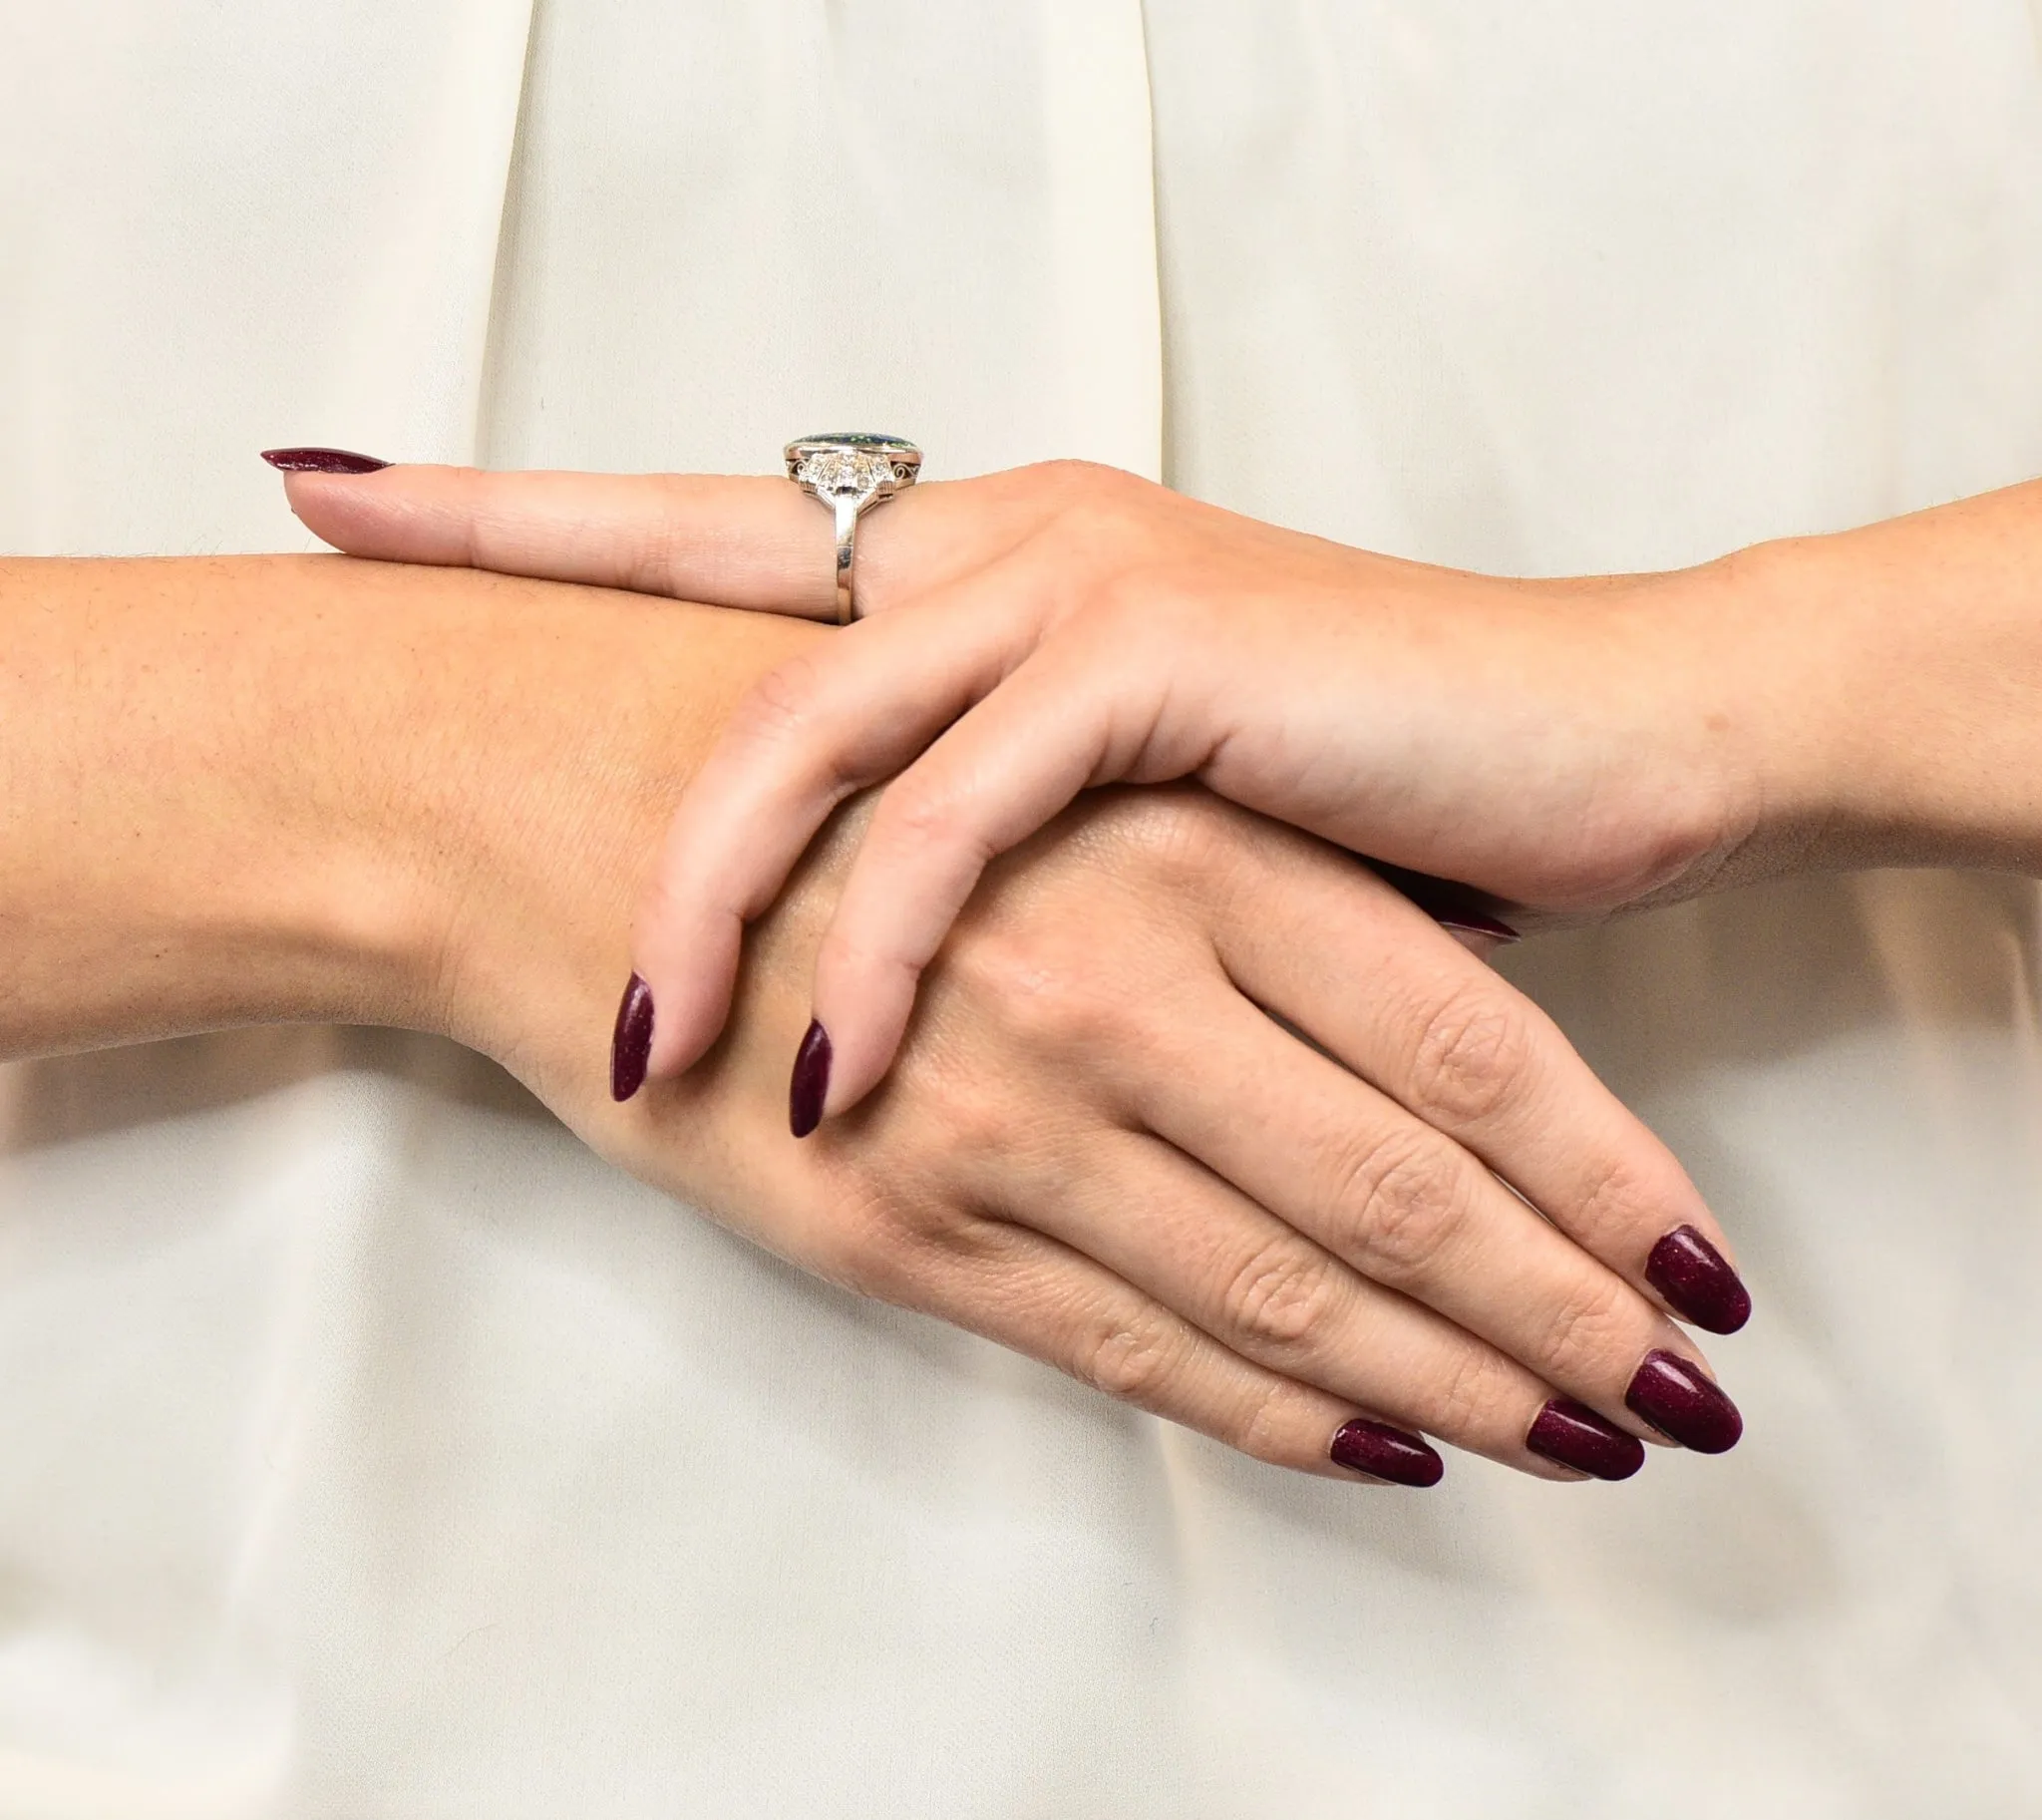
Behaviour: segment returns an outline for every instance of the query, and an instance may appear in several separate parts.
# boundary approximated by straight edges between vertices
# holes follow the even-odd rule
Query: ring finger
[[[1544,1477],[1628,1477],[1643,1461],[1638,1440],[1549,1386],[1524,1366],[1432,1309],[1372,1280],[1174,1147],[1146,1133],[1107,1129],[1086,1146],[1083,1172],[1036,1170],[1010,1154],[975,1187],[1018,1221],[1087,1255],[1250,1361],[1520,1470]]]
[[[1718,1452],[1735,1439],[1736,1414],[1679,1329],[1627,1283],[1547,1223],[1465,1150],[1332,1061],[1301,1044],[1237,994],[1220,988],[1198,993],[1195,1011],[1181,1010],[1169,1027],[1197,1030],[1195,1051],[1151,1056],[1126,1087],[1135,1108],[1156,1134],[1188,1151],[1370,1280],[1418,1300],[1619,1426],[1650,1438],[1656,1431],[1699,1451]]]

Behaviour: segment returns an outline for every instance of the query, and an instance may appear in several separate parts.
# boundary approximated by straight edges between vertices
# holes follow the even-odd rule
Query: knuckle
[[[1399,1125],[1346,1148],[1334,1157],[1331,1203],[1354,1246],[1388,1281],[1423,1279],[1435,1270],[1441,1255],[1463,1225],[1470,1191],[1468,1169],[1444,1140],[1424,1127]]]
[[[854,1205],[834,1208],[821,1247],[824,1257],[812,1268],[861,1294],[897,1305],[926,1305],[939,1280],[997,1258],[1001,1251],[995,1224],[940,1193],[885,1195],[873,1192]]]
[[[1030,1127],[1027,1109],[1029,1102],[974,1051],[962,1056],[946,1056],[941,1064],[901,1070],[902,1083],[910,1098],[915,1125],[925,1133],[939,1134],[942,1152],[954,1172],[962,1159],[998,1158],[1011,1169],[1024,1158],[1033,1158],[1040,1139]]]
[[[1339,1283],[1331,1258],[1306,1251],[1297,1244],[1277,1239],[1256,1250],[1231,1273],[1221,1291],[1221,1313],[1232,1331],[1257,1350],[1294,1355],[1325,1331],[1336,1311]]]
[[[1614,1277],[1597,1272],[1571,1287],[1551,1306],[1538,1339],[1540,1368],[1546,1375],[1580,1382],[1600,1379],[1621,1359],[1644,1348],[1634,1334],[1627,1344],[1624,1331],[1632,1324],[1624,1318],[1629,1290]]]
[[[1120,870],[1134,874],[1146,885],[1175,892],[1191,892],[1210,887],[1229,874],[1248,851],[1241,819],[1220,802],[1194,790],[1161,786],[1126,793],[1114,801],[1103,824],[1114,844]]]
[[[1319,1398],[1299,1384],[1280,1378],[1267,1381],[1233,1416],[1218,1437],[1247,1456],[1271,1464],[1296,1467],[1299,1463],[1297,1437],[1311,1426]]]
[[[1121,499],[1150,485],[1129,471],[1108,464],[1075,457],[1060,457],[1033,464],[1026,471],[1031,485],[1047,499],[1066,511],[1080,510],[1093,503]]]
[[[975,1000],[990,1008],[1009,1037],[1031,1051],[1062,1057],[1090,1051],[1111,1038],[1119,1028],[1120,997],[1106,969],[1074,952],[1068,935],[1013,931],[982,936],[956,957],[953,973],[967,983]]]
[[[1527,1012],[1485,981],[1460,986],[1423,1017],[1409,1068],[1407,1105],[1430,1122],[1465,1125],[1493,1118],[1506,1107],[1528,1077],[1532,1050],[1532,1034]]]
[[[913,1300],[912,1289],[920,1269],[910,1259],[902,1204],[898,1199],[861,1191],[852,1196],[833,1195],[830,1216],[819,1223],[803,1262],[820,1276],[869,1298],[900,1304]]]
[[[919,1253],[962,1254],[968,1252],[973,1219],[952,1201],[939,1195],[920,1195],[902,1199],[889,1210],[885,1237],[894,1248],[908,1254]]]
[[[1520,1381],[1520,1373],[1499,1354],[1472,1345],[1457,1352],[1428,1393],[1421,1419],[1425,1428],[1444,1437],[1466,1440],[1491,1434]]]
[[[1107,1320],[1096,1324],[1080,1335],[1072,1359],[1072,1371],[1081,1381],[1121,1401],[1143,1408],[1154,1408],[1164,1400],[1168,1386],[1182,1364],[1182,1341],[1151,1321]]]
[[[969,835],[965,814],[955,793],[910,772],[885,790],[867,840],[888,850],[910,847],[950,849],[968,844],[983,862],[989,855],[982,842]]]
[[[650,594],[678,595],[691,566],[689,557],[700,549],[699,521],[683,476],[659,476],[651,482],[654,511],[634,518],[630,525],[614,533],[619,542],[616,554],[625,585],[635,591]]]
[[[803,654],[779,664],[758,679],[740,701],[729,722],[730,736],[751,743],[771,743],[797,737],[811,729],[817,720],[825,692],[824,673],[811,657]]]
[[[1678,1190],[1665,1171],[1642,1168],[1627,1158],[1615,1156],[1598,1159],[1589,1170],[1566,1221],[1568,1228],[1605,1255],[1604,1242],[1624,1233],[1648,1232],[1647,1249],[1671,1220],[1662,1210],[1677,1204]]]
[[[1158,502],[1169,498],[1164,489],[1126,471],[1080,460],[1051,464],[1056,471],[1045,480],[1045,497],[1050,509],[1042,529],[1050,546],[1095,580],[1148,551],[1152,542]]]
[[[1045,493],[1066,500],[1081,497],[1109,486],[1123,472],[1106,465],[1075,457],[1060,457],[1033,464],[1028,471],[1032,479]]]

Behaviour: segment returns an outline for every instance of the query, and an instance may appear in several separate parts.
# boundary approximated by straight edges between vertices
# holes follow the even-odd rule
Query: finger
[[[982,1219],[938,1242],[902,1248],[872,1290],[886,1298],[930,1313],[1045,1362],[1118,1399],[1211,1437],[1267,1463],[1352,1482],[1358,1471],[1335,1461],[1334,1452],[1376,1468],[1366,1476],[1413,1485],[1436,1483],[1442,1463],[1416,1436],[1385,1432],[1371,1411],[1243,1358],[1093,1260],[1022,1226]]]
[[[770,907],[822,824],[846,797],[898,771],[971,702],[996,686],[1037,634],[1027,598],[988,596],[971,610],[911,606],[850,627],[817,653],[805,653],[761,679],[739,706],[710,755],[682,795],[638,916],[633,941],[633,966],[649,987],[656,1014],[648,1071],[656,1079],[690,1066],[713,1042],[727,1014],[744,923]]]
[[[1198,769],[1207,748],[1158,739],[1171,681],[1163,663],[1129,666],[1101,643],[1080,634],[1047,639],[889,785],[871,817],[817,954],[814,1017],[829,1032],[834,1052],[825,1115],[848,1111],[884,1076],[906,1028],[920,978],[990,861],[1033,835],[1087,787],[1117,780],[1160,782]]]
[[[430,465],[397,465],[364,475],[289,472],[284,485],[293,510],[308,529],[346,553],[389,560],[474,566],[502,572],[615,587],[718,605],[835,619],[837,607],[833,516],[785,477],[500,472]],[[920,482],[863,515],[856,536],[856,600],[862,616],[881,614],[918,593],[959,578],[1029,539],[1061,495],[1042,470],[1018,470],[963,482]]]
[[[1049,1183],[1008,1169],[986,1184],[1032,1226],[1088,1257],[1208,1334],[1230,1353],[1375,1412],[1395,1425],[1433,1435],[1531,1474],[1554,1479],[1575,1476],[1527,1442],[1555,1393],[1536,1375],[1436,1312],[1361,1275],[1305,1236],[1170,1145],[1143,1133],[1109,1131],[1088,1146],[1083,1170]],[[1588,1417],[1599,1432],[1602,1477],[1628,1476],[1644,1459],[1636,1439]]]
[[[1424,914],[1360,868],[1349,867],[1328,850],[1272,829],[1258,844],[1265,876],[1243,888],[1253,910],[1228,919],[1218,939],[1223,963],[1250,996],[1297,1024],[1344,1064],[1400,1101],[1419,1121],[1458,1140],[1582,1247],[1658,1304],[1713,1332],[1733,1332],[1745,1322],[1751,1305],[1716,1220],[1670,1151],[1603,1085],[1539,1007],[1439,932]]]
[[[284,486],[294,512],[312,532],[346,553],[388,560],[472,566],[524,575],[630,589],[709,603],[835,619],[836,605],[831,519],[790,480],[768,477],[603,475],[566,472],[502,473],[459,467],[399,464],[368,475],[288,474]]]
[[[1360,1275],[1411,1297],[1621,1429],[1646,1437],[1665,1426],[1632,1409],[1634,1382],[1648,1359],[1661,1352],[1700,1364],[1689,1342],[1657,1306],[1536,1214],[1466,1150],[1295,1037],[1225,984],[1191,979],[1144,1025],[1140,1067],[1122,1087],[1134,1109],[1156,1134],[1190,1153]]]

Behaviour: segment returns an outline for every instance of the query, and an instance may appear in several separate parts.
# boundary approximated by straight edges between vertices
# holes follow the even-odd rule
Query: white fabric
[[[367,1032],[257,1032],[5,1070],[0,1088],[0,1820],[347,1815],[1506,1816],[2002,1817],[2042,1812],[2042,1583],[2029,1539],[2042,1488],[2036,893],[2024,883],[1924,875],[1796,883],[1526,949],[1509,964],[1683,1155],[1739,1240],[1761,1312],[1715,1352],[1750,1426],[1725,1460],[1658,1454],[1629,1486],[1551,1488],[1461,1457],[1430,1496],[1293,1480],[1131,1414],[989,1346],[817,1285],[595,1163],[495,1071],[441,1043]],[[785,434],[845,421],[916,434],[946,474],[1063,453],[1115,461],[1277,520],[1427,558],[1530,571],[1678,563],[1760,536],[1854,523],[2042,472],[2042,21],[2012,0],[1722,0],[1691,4],[1125,0],[351,0],[324,6],[14,0],[0,12],[0,548],[34,552],[300,548],[259,447],[301,441],[505,465],[766,469]]]

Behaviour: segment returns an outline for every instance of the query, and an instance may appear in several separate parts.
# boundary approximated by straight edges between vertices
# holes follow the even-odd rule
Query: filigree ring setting
[[[852,591],[857,521],[866,510],[894,497],[916,482],[922,459],[921,450],[903,438],[873,433],[817,434],[788,443],[784,449],[788,475],[798,486],[834,512],[836,543],[835,575],[837,623],[848,624],[857,615]]]

